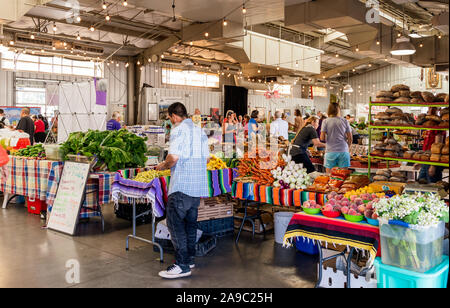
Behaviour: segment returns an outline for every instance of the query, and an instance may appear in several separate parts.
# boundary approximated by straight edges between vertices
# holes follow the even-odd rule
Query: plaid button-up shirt
[[[192,197],[206,197],[209,195],[207,173],[207,162],[209,155],[208,139],[204,131],[195,125],[191,119],[187,119],[171,130],[169,154],[179,156],[177,164],[171,170],[171,178],[169,190],[169,195],[176,192],[180,192]]]

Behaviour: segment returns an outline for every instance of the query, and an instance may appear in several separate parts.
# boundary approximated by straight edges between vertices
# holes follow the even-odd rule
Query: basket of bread
[[[415,104],[443,103],[449,103],[449,95],[446,93],[440,93],[436,95],[431,92],[425,91],[411,91],[409,86],[401,84],[397,84],[399,85],[395,85],[388,91],[383,90],[376,93],[376,98],[373,102],[393,102]]]

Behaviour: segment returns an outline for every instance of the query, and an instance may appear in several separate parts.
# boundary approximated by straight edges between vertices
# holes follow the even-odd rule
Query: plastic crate
[[[314,244],[312,240],[309,240],[309,242],[306,238],[300,237],[295,239],[295,244],[298,251],[311,255],[318,255],[319,253],[319,248],[317,244]]]
[[[445,231],[445,223],[442,221],[434,226],[424,227],[412,225],[397,221],[385,221],[380,219],[380,229],[381,255],[383,264],[390,265],[412,271],[423,273],[431,269],[440,264],[443,254],[443,242]]]
[[[382,263],[380,258],[376,258],[375,262],[376,272],[378,283],[378,288],[446,288],[448,282],[449,260],[449,256],[443,256],[440,264],[432,269],[424,273],[420,273],[403,269],[388,265]]]
[[[209,220],[205,221],[198,222],[198,226],[197,228],[203,231],[206,235],[223,236],[230,234],[234,232],[234,218],[232,217],[228,217],[226,218]]]
[[[136,219],[136,224],[138,225],[147,224],[152,222],[152,211],[151,204],[145,204],[137,203],[136,206],[136,216],[146,212],[151,211],[146,215],[144,215]],[[115,213],[117,218],[126,219],[124,220],[132,221],[132,217],[133,213],[132,212],[133,208],[131,204],[123,203],[119,203],[115,208]]]
[[[37,199],[26,198],[26,203],[28,210],[29,213],[39,215],[42,211],[46,211],[47,210],[47,206],[46,201],[44,201]]]
[[[202,237],[196,245],[196,257],[203,257],[205,256],[214,249],[217,245],[217,237],[215,236],[202,236]],[[171,241],[172,240],[170,240],[155,238],[155,243],[156,243],[160,244],[163,249],[163,252],[166,253],[172,254],[175,252],[174,247]],[[153,250],[156,252],[160,252],[157,246],[153,246]]]

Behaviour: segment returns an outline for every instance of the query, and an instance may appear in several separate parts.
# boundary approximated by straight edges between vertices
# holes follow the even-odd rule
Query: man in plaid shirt
[[[155,169],[162,170],[171,169],[171,176],[168,201],[166,210],[167,216],[167,224],[175,250],[176,262],[166,270],[159,273],[161,277],[170,279],[191,276],[191,271],[195,266],[194,260],[196,249],[198,209],[200,202],[200,198],[208,196],[207,164],[209,157],[208,138],[202,129],[194,125],[193,121],[188,118],[187,111],[184,105],[180,103],[174,103],[168,108],[169,117],[174,127],[171,132],[169,153],[165,161],[158,165]]]

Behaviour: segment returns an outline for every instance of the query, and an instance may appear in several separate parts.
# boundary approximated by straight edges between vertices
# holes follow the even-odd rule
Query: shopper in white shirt
[[[282,137],[286,140],[290,139],[289,138],[288,134],[289,124],[288,122],[282,119],[282,114],[279,110],[275,114],[275,116],[276,120],[271,123],[270,128],[270,132],[271,136],[278,138],[278,137]]]

